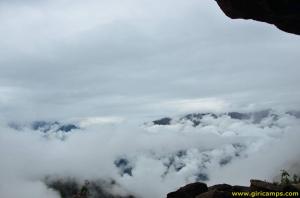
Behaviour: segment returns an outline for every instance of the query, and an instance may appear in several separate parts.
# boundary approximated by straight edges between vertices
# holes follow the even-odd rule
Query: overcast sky
[[[235,106],[250,108],[256,107],[271,108],[298,108],[300,104],[299,83],[300,37],[280,31],[271,25],[252,21],[232,20],[226,17],[213,0],[166,0],[162,1],[154,0],[47,0],[43,1],[1,0],[0,5],[0,104],[1,116],[10,119],[69,118],[91,116],[107,116],[138,117],[157,116],[212,109],[221,110]]]
[[[252,110],[268,108],[300,110],[299,76],[300,72],[300,37],[283,32],[271,25],[254,21],[232,20],[226,17],[213,0],[0,0],[0,158],[5,163],[0,163],[0,197],[18,198],[22,196],[26,198],[54,198],[59,196],[48,189],[42,182],[47,175],[94,179],[112,178],[123,187],[145,198],[160,197],[186,183],[193,182],[200,171],[208,174],[210,184],[227,182],[242,185],[254,178],[271,181],[283,169],[289,170],[295,164],[295,173],[299,174],[299,120],[289,114],[279,114],[275,119],[271,116],[258,123],[233,119],[225,115],[214,119],[208,115],[197,128],[179,122],[169,126],[150,126],[141,124],[164,116],[178,117],[187,112],[243,110]],[[81,118],[81,130],[66,134],[64,142],[56,138],[62,133],[39,133],[23,126],[21,132],[8,127],[7,121],[54,119],[61,121]],[[182,158],[186,166],[181,172],[171,171],[165,178],[166,160],[180,151],[187,151],[187,157]],[[113,163],[123,155],[133,162],[133,177],[121,176]],[[229,156],[232,161],[225,167],[220,165],[220,160]],[[235,145],[240,145],[245,155],[237,155]],[[207,162],[207,169],[201,170],[203,160]],[[120,125],[110,125],[118,121]],[[133,120],[140,124],[127,122]]]

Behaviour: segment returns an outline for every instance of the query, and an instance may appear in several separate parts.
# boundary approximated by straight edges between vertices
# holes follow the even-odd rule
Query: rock
[[[293,186],[298,190],[296,191],[300,191],[300,183],[296,184],[293,184]]]
[[[200,124],[202,119],[206,116],[211,116],[213,118],[217,118],[217,115],[212,113],[190,113],[192,114],[188,114],[180,118],[181,121],[187,120],[192,122],[194,127],[198,126]]]
[[[279,185],[275,185],[271,183],[258,180],[251,180],[250,182],[251,184],[250,189],[251,187],[251,191],[265,191],[282,192],[299,192],[300,194],[300,190],[296,187],[298,186],[294,186],[294,184]]]
[[[114,164],[119,170],[120,175],[122,176],[126,174],[130,176],[132,176],[132,173],[133,167],[128,159],[124,158],[120,158],[116,160],[115,159]]]
[[[241,18],[244,19],[251,19],[268,23],[273,24],[283,31],[300,35],[300,0],[216,0],[216,1],[225,14],[229,17],[233,19]]]
[[[251,118],[251,115],[250,115],[246,113],[233,112],[229,112],[228,115],[230,118],[235,119],[242,120],[246,120]]]
[[[251,186],[250,184],[251,191],[283,191],[283,186],[279,185],[275,185],[271,183],[263,181],[257,180],[250,180]]]
[[[230,191],[232,188],[232,186],[227,184],[216,184],[218,185],[211,186],[207,189],[210,191],[212,190],[225,191]]]
[[[172,120],[171,118],[167,117],[157,120],[153,121],[153,124],[158,125],[170,125]]]
[[[70,132],[72,130],[77,129],[81,129],[79,127],[73,124],[64,124],[66,125],[61,125],[56,131]]]
[[[300,194],[299,184],[298,187],[294,184],[290,184],[292,185],[284,185],[283,187],[283,191],[286,192],[299,192]]]
[[[286,113],[297,118],[300,119],[300,111],[290,111]]]
[[[234,192],[232,191],[237,192],[250,192],[250,187],[243,186],[239,186],[237,185],[233,186],[226,184],[218,184],[213,186],[212,186],[208,188],[210,190],[208,191],[215,190],[221,191]]]
[[[50,131],[54,131],[58,132],[60,131],[65,132],[69,132],[76,129],[80,129],[80,127],[75,125],[76,124],[64,124],[57,121],[35,121],[33,122],[32,122],[30,127],[32,130],[39,131],[46,133]]]
[[[219,184],[211,186],[208,189],[205,183],[200,183],[200,182],[189,184],[185,186],[174,192],[169,193],[166,198],[227,198],[234,197],[232,192],[248,192],[250,193],[255,191],[262,192],[300,192],[300,184],[277,185],[275,184],[259,180],[250,180],[250,187],[244,186],[239,186],[237,185],[233,186],[226,184]]]
[[[194,198],[229,198],[231,197],[229,193],[224,191],[215,190],[211,190],[211,191],[206,192],[199,195]]]
[[[232,187],[232,191],[237,192],[250,192],[251,191],[250,187],[240,186],[236,185]]]
[[[183,187],[182,187],[178,190],[174,192],[167,194],[167,198],[194,198],[198,195],[200,194],[208,191],[208,188],[206,184],[205,183],[197,182],[195,183],[189,184]]]

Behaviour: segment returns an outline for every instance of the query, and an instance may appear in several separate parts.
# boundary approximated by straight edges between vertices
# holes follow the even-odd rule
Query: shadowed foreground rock
[[[207,185],[204,183],[200,183],[200,182],[189,184],[185,186],[174,192],[169,193],[166,198],[229,198],[234,197],[231,192],[288,192],[299,192],[298,196],[292,196],[295,197],[300,197],[300,189],[296,186],[300,184],[294,184],[278,185],[271,183],[263,181],[257,180],[251,180],[250,183],[251,183],[250,187],[244,186],[233,186],[226,184],[218,184],[207,188]],[[256,197],[260,197],[257,194]]]
[[[300,0],[216,0],[216,1],[225,14],[229,17],[233,19],[241,18],[242,19],[251,19],[268,23],[273,24],[283,31],[300,35]]]

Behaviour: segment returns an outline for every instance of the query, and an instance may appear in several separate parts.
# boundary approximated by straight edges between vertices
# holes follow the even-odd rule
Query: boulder
[[[189,184],[183,187],[182,187],[176,191],[172,192],[168,194],[167,193],[167,198],[194,198],[198,195],[200,194],[208,191],[208,188],[206,184],[205,183],[197,182],[195,183]]]

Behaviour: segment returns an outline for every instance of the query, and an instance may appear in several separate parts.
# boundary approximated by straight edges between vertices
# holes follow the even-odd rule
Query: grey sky
[[[202,111],[250,110],[263,108],[300,109],[299,78],[300,70],[299,65],[300,37],[280,31],[271,25],[253,21],[233,20],[226,17],[213,0],[84,0],[0,0],[0,157],[4,163],[0,163],[0,194],[4,197],[55,198],[59,196],[48,189],[42,182],[46,175],[56,175],[86,179],[112,178],[124,188],[144,197],[160,197],[184,184],[195,181],[204,158],[208,163],[206,171],[210,178],[209,184],[224,183],[243,185],[251,178],[271,181],[283,169],[290,170],[291,164],[299,163],[299,120],[288,114],[278,114],[275,120],[272,115],[259,123],[233,119],[225,115],[216,118],[206,117],[198,127],[178,122],[168,126],[152,126],[149,121],[165,116],[178,117],[183,113]],[[69,121],[77,121],[81,129],[67,134],[64,142],[56,138],[61,134],[56,131],[48,136],[24,127],[20,132],[9,127],[7,120],[22,124],[29,120],[56,119],[63,123]],[[165,178],[165,161],[179,151],[187,150],[186,166],[181,172],[171,171]],[[123,156],[128,156],[134,164],[133,177],[121,176],[113,162]],[[236,142],[245,150],[245,156],[236,157]],[[233,161],[224,167],[218,162],[228,156],[233,156]],[[140,124],[126,122],[130,120]],[[206,160],[209,153],[210,160]]]
[[[259,106],[266,107],[299,108],[299,59],[300,40],[298,36],[282,32],[268,24],[241,20],[230,20],[221,11],[213,0],[193,0],[189,1],[171,0],[162,1],[152,0],[134,0],[120,1],[97,0],[80,1],[76,0],[30,1],[0,1],[0,109],[3,116],[9,119],[16,118],[67,118],[83,116],[157,116],[201,109],[207,100],[216,101],[216,106]]]

